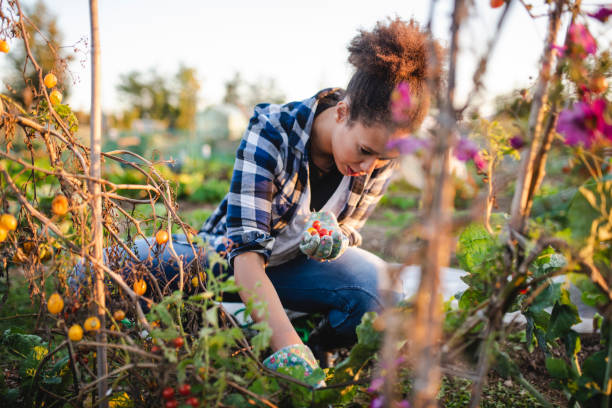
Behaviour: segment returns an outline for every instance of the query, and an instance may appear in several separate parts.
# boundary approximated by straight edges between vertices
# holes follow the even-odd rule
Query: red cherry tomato
[[[334,231],[330,229],[329,231],[328,229],[328,235],[331,236],[332,236],[333,232]]]
[[[156,346],[151,347],[151,353],[157,354],[158,353],[162,350],[161,349],[159,346],[155,345]]]
[[[199,406],[199,399],[195,397],[191,397],[186,400],[186,402],[187,404],[195,408]]]
[[[312,227],[318,230],[320,229],[321,225],[320,221],[319,220],[315,220],[312,225]]]
[[[174,396],[175,391],[174,390],[172,387],[167,387],[162,391],[162,395],[164,399],[169,400],[173,398]]]
[[[178,406],[178,402],[175,400],[174,399],[166,401],[165,406],[167,408],[177,408]]]
[[[181,395],[186,396],[190,394],[191,392],[191,386],[188,384],[184,384],[180,386],[178,390]]]
[[[173,345],[174,343],[175,348],[179,348],[183,346],[184,344],[184,339],[182,337],[178,337],[173,340]]]
[[[328,234],[328,233],[327,229],[323,228],[319,229],[319,236],[322,237]]]

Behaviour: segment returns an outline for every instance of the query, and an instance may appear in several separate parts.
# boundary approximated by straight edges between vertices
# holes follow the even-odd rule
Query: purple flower
[[[525,142],[523,138],[520,134],[517,134],[510,139],[510,144],[513,149],[518,150],[522,148],[525,144]]]
[[[461,161],[467,161],[473,159],[478,153],[478,146],[474,142],[469,139],[461,138],[457,143],[455,147],[454,152],[456,158]]]
[[[397,407],[400,408],[411,408],[411,404],[407,400],[403,400],[397,404]]]
[[[386,146],[387,149],[392,150],[397,149],[401,154],[406,155],[412,153],[428,146],[427,141],[416,137],[409,136],[407,137],[393,139],[388,142]]]
[[[570,27],[569,31],[570,41],[572,46],[571,49],[573,55],[580,58],[584,58],[589,54],[595,54],[597,50],[597,45],[595,40],[590,33],[587,28],[583,25],[575,23]]]
[[[371,401],[370,408],[379,408],[383,407],[384,403],[384,397],[382,396],[380,396],[375,398]]]
[[[589,148],[596,139],[602,137],[612,141],[612,125],[606,123],[603,115],[606,109],[606,101],[603,99],[598,99],[590,103],[588,102],[578,102],[570,109],[563,110],[560,114],[557,126],[557,131],[563,135],[565,139],[565,143],[571,146],[576,146],[582,144],[585,148]]]
[[[609,7],[603,6],[595,13],[588,13],[589,16],[594,18],[598,20],[603,23],[604,22],[606,22],[609,16],[612,15],[612,7]]]
[[[410,87],[408,82],[402,81],[396,87],[393,91],[391,95],[391,111],[394,122],[401,123],[406,122],[410,118],[409,113],[410,113],[411,101]]]
[[[369,392],[375,392],[379,390],[384,384],[384,380],[382,377],[378,377],[378,378],[373,379],[368,389],[366,390]]]
[[[458,160],[463,161],[473,160],[476,167],[479,172],[486,170],[487,163],[485,159],[480,155],[478,147],[474,142],[469,139],[461,138],[457,143],[454,150],[454,155]]]

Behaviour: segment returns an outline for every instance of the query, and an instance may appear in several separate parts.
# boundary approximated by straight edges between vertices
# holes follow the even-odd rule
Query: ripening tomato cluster
[[[312,235],[318,234],[320,238],[326,235],[332,236],[330,235],[334,234],[332,229],[321,228],[321,224],[319,220],[315,220],[312,224],[312,227],[308,229],[308,232]]]
[[[190,406],[195,408],[200,406],[200,402],[198,398],[194,396],[191,396],[191,386],[188,384],[181,384],[177,389],[179,395],[183,397],[187,397],[185,403]],[[179,402],[177,401],[175,393],[175,389],[171,387],[166,387],[162,392],[162,396],[165,401],[165,408],[175,408],[179,406]]]
[[[50,89],[56,86],[57,82],[57,77],[52,73],[47,73],[44,78],[43,82],[46,87]],[[49,99],[54,106],[61,103],[63,98],[62,94],[57,90],[52,90],[49,95]]]
[[[78,324],[73,324],[68,331],[68,337],[73,341],[80,341],[83,337],[85,331],[94,333],[101,329],[101,323],[98,317],[94,316],[90,316],[85,321],[82,326]],[[56,292],[51,295],[47,301],[47,310],[52,314],[57,315],[64,309],[64,301],[59,293]],[[119,309],[113,313],[113,318],[117,321],[122,321],[125,317],[125,312]]]

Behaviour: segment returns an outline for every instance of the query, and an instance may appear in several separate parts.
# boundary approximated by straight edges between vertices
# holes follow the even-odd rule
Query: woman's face
[[[338,109],[336,125],[332,134],[332,152],[336,166],[342,175],[353,176],[358,176],[371,173],[376,168],[385,164],[391,159],[398,157],[398,151],[391,151],[386,147],[389,141],[397,137],[405,136],[404,132],[391,132],[385,125],[365,126],[358,121],[348,124],[348,110],[345,103],[341,100],[336,108]]]

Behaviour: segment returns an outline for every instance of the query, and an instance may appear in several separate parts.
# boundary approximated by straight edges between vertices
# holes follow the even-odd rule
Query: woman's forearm
[[[251,316],[255,322],[267,321],[272,330],[271,346],[275,351],[288,345],[297,344],[301,344],[302,341],[293,327],[282,305],[275,289],[266,274],[262,255],[255,252],[247,252],[237,256],[234,260],[234,274],[236,283],[244,288],[239,294],[245,304],[254,297],[254,301],[262,301],[265,305],[263,309],[258,313],[254,311]]]

